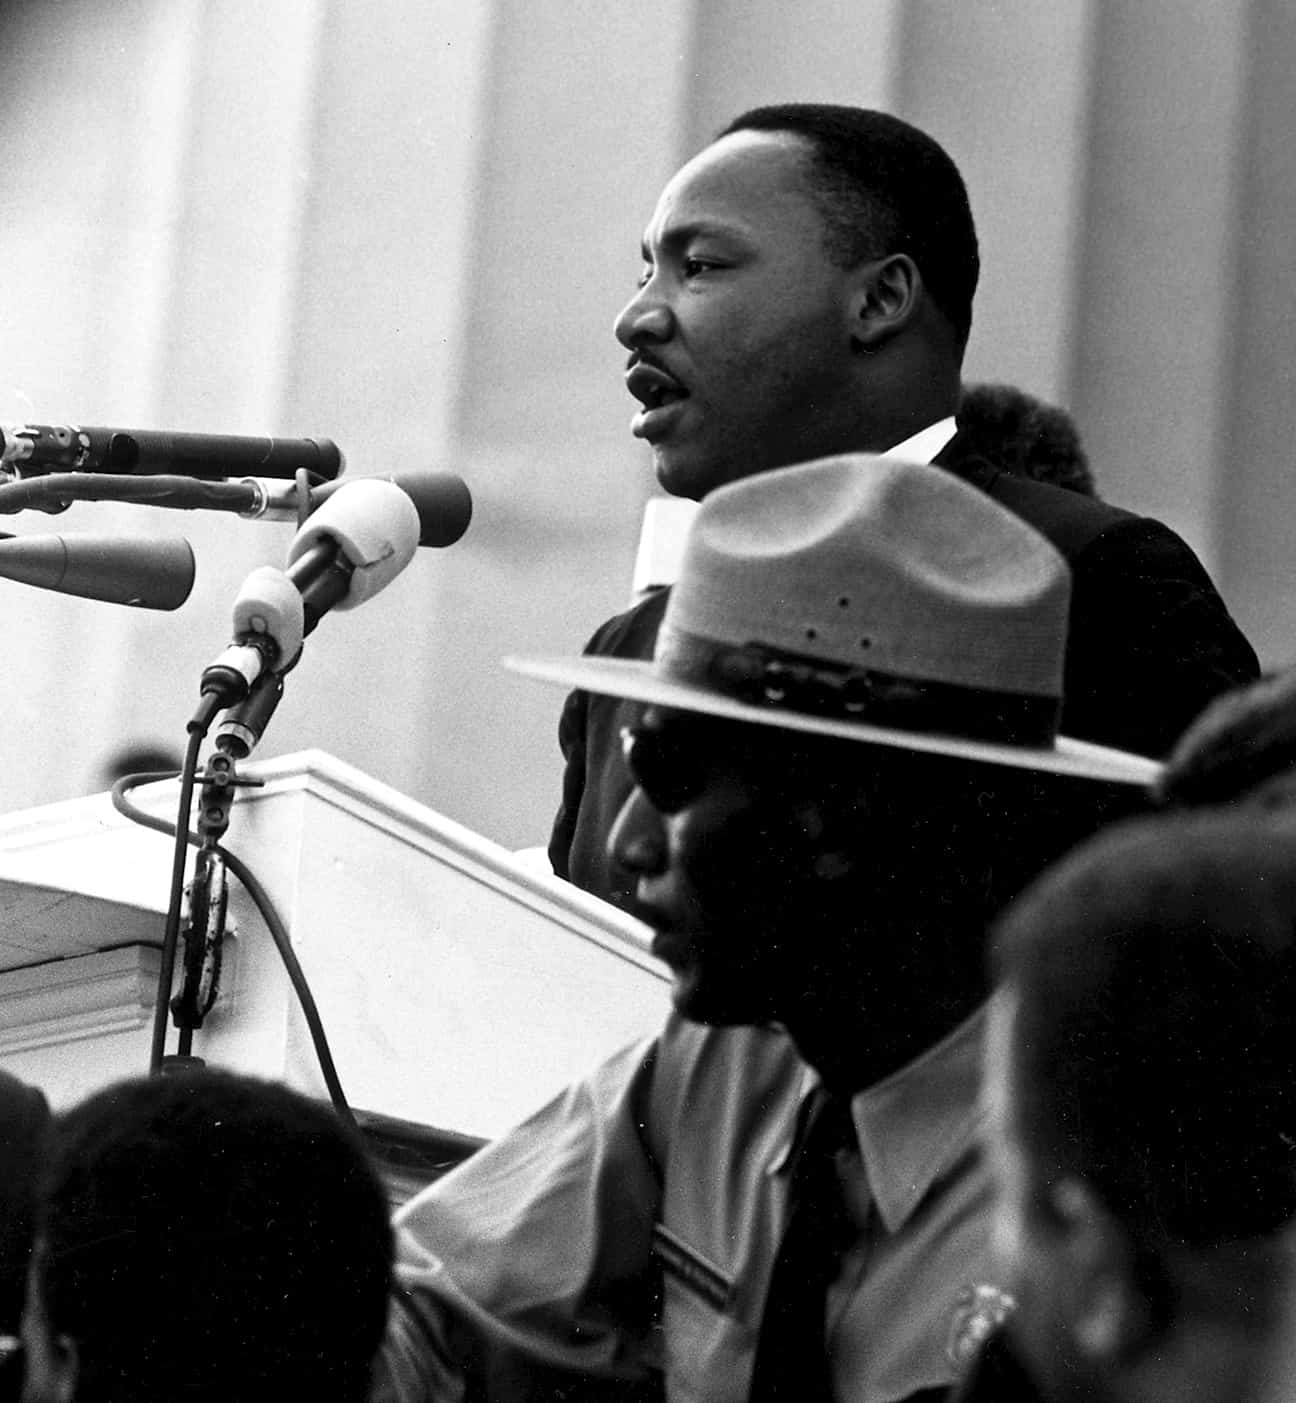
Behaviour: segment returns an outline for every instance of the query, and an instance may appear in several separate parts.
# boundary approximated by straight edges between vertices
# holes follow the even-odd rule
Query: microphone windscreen
[[[55,536],[9,537],[0,541],[0,577],[74,596],[156,610],[174,610],[186,602],[196,577],[193,550],[184,538],[126,540],[94,536]]]
[[[341,609],[352,608],[372,597],[394,579],[411,560],[419,544],[420,520],[410,496],[389,480],[365,477],[341,485],[302,525],[288,548],[288,566],[323,542],[332,541],[352,568],[348,593],[334,607]]]
[[[280,662],[288,663],[301,648],[305,632],[305,621],[302,595],[285,572],[277,567],[266,565],[254,569],[240,588],[233,607],[233,630],[236,640],[250,634],[262,634],[274,642]]]

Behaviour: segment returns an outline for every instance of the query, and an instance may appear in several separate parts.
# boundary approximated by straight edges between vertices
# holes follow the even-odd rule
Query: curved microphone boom
[[[460,477],[450,472],[406,472],[339,480],[310,489],[309,504],[313,512],[339,491],[357,482],[382,481],[395,483],[413,502],[419,517],[419,546],[439,547],[451,546],[462,537],[471,521],[473,505],[468,487]],[[297,508],[295,491],[292,485],[278,482],[259,482],[254,478],[245,478],[238,484],[247,488],[247,496],[237,509],[244,516],[274,521],[295,520]]]
[[[0,483],[0,513],[12,514],[32,508],[56,515],[75,501],[113,501],[184,510],[218,510],[269,521],[297,521],[301,509],[296,483],[252,477],[223,480],[205,480],[166,474],[137,477],[64,472]],[[419,545],[439,547],[451,545],[462,536],[472,517],[472,500],[466,484],[455,474],[444,472],[382,474],[377,480],[394,482],[413,500],[420,519]],[[306,489],[306,512],[315,511],[336,492],[356,481],[371,480],[364,477],[334,481]]]
[[[234,605],[234,638],[227,648],[201,675],[202,702],[192,724],[205,730],[215,712],[244,700],[266,671],[282,671],[293,662],[304,638],[330,608],[349,609],[374,596],[406,567],[418,547],[421,526],[418,511],[411,497],[394,483],[377,478],[361,478],[343,486],[307,519],[290,544],[286,570],[265,566],[253,571],[242,585]]]
[[[19,537],[0,534],[0,578],[83,598],[157,610],[175,610],[189,597],[195,578],[194,554],[187,540],[180,538],[126,540],[101,536],[41,536]]]

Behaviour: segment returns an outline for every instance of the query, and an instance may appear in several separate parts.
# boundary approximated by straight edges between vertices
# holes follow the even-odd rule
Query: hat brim
[[[1147,757],[1060,736],[1052,747],[1017,746],[970,739],[949,734],[909,731],[856,721],[749,704],[693,684],[661,678],[648,661],[584,655],[579,657],[505,657],[506,668],[544,683],[620,697],[662,707],[693,711],[736,721],[995,764],[1025,768],[1063,776],[1139,786],[1149,786],[1161,776],[1163,764]]]

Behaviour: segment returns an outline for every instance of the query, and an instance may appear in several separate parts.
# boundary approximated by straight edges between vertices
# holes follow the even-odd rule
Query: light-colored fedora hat
[[[1151,759],[1058,735],[1071,574],[1063,557],[1041,533],[943,469],[857,453],[761,473],[709,493],[692,524],[651,662],[600,656],[507,658],[506,667],[546,682],[740,721],[1066,775],[1140,785],[1154,781],[1162,767]]]

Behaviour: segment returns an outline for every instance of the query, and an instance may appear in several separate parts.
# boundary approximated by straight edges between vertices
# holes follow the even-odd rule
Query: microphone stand
[[[113,787],[112,804],[133,821],[173,836],[171,892],[160,955],[149,1064],[150,1075],[204,1064],[192,1051],[192,1038],[218,997],[228,906],[227,867],[234,872],[264,916],[302,1008],[332,1101],[340,1114],[350,1117],[315,1004],[282,922],[249,868],[219,846],[229,824],[234,788],[263,786],[264,781],[238,779],[235,760],[249,756],[283,695],[283,677],[300,659],[300,646],[285,667],[265,670],[226,718],[205,771],[198,771],[198,754],[212,722],[225,705],[218,690],[205,690],[187,728],[188,740],[180,774],[179,814],[175,826],[152,818],[126,800],[126,784],[170,775],[127,776]],[[113,500],[188,509],[203,508],[236,511],[242,516],[295,517],[300,531],[314,506],[311,493],[320,476],[299,465],[288,484],[263,484],[259,479],[211,480],[160,474],[133,476],[57,471],[27,479],[0,466],[0,515],[34,509],[57,515],[77,500]],[[307,575],[305,633],[309,633],[324,611],[346,594],[351,562],[327,560],[317,575]],[[183,915],[185,860],[188,846],[198,847],[188,892],[188,916]],[[165,1056],[168,1009],[180,1031],[178,1053]],[[202,781],[198,833],[188,830],[194,787]],[[180,990],[171,998],[177,948],[183,935],[185,946]]]
[[[263,786],[264,780],[237,778],[234,758],[226,748],[211,756],[202,775],[197,831],[200,842],[189,887],[189,912],[183,932],[184,956],[181,987],[169,1003],[172,1020],[179,1030],[178,1053],[162,1059],[162,1071],[203,1065],[202,1059],[192,1055],[193,1032],[201,1025],[217,999],[227,925],[228,889],[225,855],[219,843],[228,829],[235,788]],[[160,989],[159,1000],[165,1000],[167,990]]]
[[[198,833],[201,840],[189,886],[189,913],[184,935],[183,975],[180,990],[170,1001],[171,1016],[180,1033],[177,1058],[202,1063],[191,1055],[193,1031],[201,1025],[218,992],[226,924],[228,895],[225,862],[218,843],[228,829],[231,800],[232,767],[224,755],[209,757],[199,801]]]

